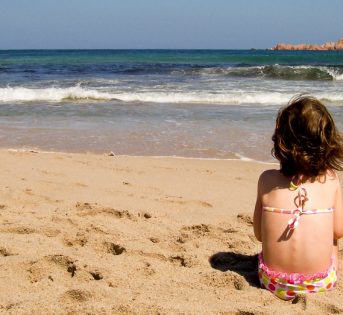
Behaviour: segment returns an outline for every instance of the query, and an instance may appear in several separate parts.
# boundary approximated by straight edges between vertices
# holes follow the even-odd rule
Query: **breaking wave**
[[[0,88],[0,102],[4,103],[15,102],[53,102],[78,101],[82,102],[87,101],[110,101],[137,102],[160,103],[183,103],[206,104],[221,104],[225,105],[248,104],[271,104],[275,105],[287,103],[293,94],[282,92],[270,92],[262,91],[258,92],[246,91],[231,91],[219,93],[212,93],[208,91],[180,91],[176,92],[160,91],[136,92],[122,92],[116,93],[100,91],[95,89],[86,88],[79,86],[60,88],[55,87],[45,88],[10,87]],[[330,102],[343,103],[343,90],[342,93],[320,93],[314,94],[318,98]]]
[[[79,86],[74,86],[76,87],[60,88],[53,87],[49,88],[36,88],[16,87],[12,87],[0,88],[0,102],[31,102],[36,101],[59,102],[69,100],[110,100],[114,98],[111,94],[83,88]]]
[[[262,65],[247,64],[243,63],[231,65],[213,64],[214,65],[196,64],[189,64],[133,63],[127,64],[109,64],[111,65],[95,64],[63,65],[40,65],[39,67],[32,65],[14,65],[0,66],[0,73],[13,74],[11,73],[21,74],[25,76],[32,75],[55,75],[57,74],[67,76],[84,75],[94,75],[94,73],[109,76],[117,75],[118,76],[144,76],[148,75],[157,76],[159,75],[164,76],[175,75],[180,77],[184,76],[209,77],[215,76],[253,78],[265,78],[286,80],[315,81],[343,81],[343,65],[284,65],[280,64]]]
[[[343,67],[337,66],[295,66],[275,65],[255,66],[251,66],[241,65],[243,66],[229,67],[196,67],[187,69],[177,70],[173,72],[174,74],[195,75],[219,75],[233,77],[259,77],[275,79],[292,80],[302,80],[307,81],[311,80],[328,81],[336,80],[338,81],[343,80]]]

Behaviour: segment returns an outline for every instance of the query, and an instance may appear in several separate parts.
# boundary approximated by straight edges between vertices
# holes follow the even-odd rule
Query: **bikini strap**
[[[305,203],[308,199],[307,194],[307,192],[305,188],[301,188],[298,190],[297,203],[297,208],[294,213],[294,216],[288,221],[288,225],[289,229],[293,230],[294,229],[298,226],[300,217],[304,212],[304,207]]]

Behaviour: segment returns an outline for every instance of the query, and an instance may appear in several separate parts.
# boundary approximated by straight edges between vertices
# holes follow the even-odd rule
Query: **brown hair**
[[[281,171],[286,176],[302,175],[312,177],[325,174],[329,170],[343,170],[343,138],[336,128],[333,119],[325,106],[320,101],[313,97],[309,96],[300,95],[292,98],[286,107],[280,109],[276,121],[276,127],[272,139],[274,143],[274,147],[271,154],[280,161]]]

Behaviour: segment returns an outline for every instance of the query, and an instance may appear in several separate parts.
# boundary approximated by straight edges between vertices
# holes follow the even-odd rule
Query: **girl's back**
[[[262,286],[266,288],[282,299],[292,299],[297,293],[319,292],[330,290],[336,285],[337,255],[337,240],[343,236],[343,209],[340,184],[335,170],[343,171],[343,138],[336,128],[333,120],[326,107],[315,98],[302,96],[292,99],[288,105],[279,111],[276,121],[276,126],[272,140],[274,144],[273,153],[280,163],[280,170],[268,170],[259,177],[258,192],[254,215],[254,230],[256,238],[262,242],[262,251],[259,257],[259,277]]]
[[[313,273],[326,270],[330,264],[333,252],[334,210],[342,212],[341,205],[337,203],[336,198],[340,188],[337,176],[329,173],[315,180],[306,180],[295,190],[290,190],[290,178],[286,177],[276,170],[269,170],[262,174],[259,185],[261,200],[260,207],[262,224],[261,225],[262,250],[265,263],[271,268],[276,271],[306,273]],[[288,221],[292,222],[298,219],[298,226],[294,229],[289,228]],[[299,202],[299,192],[303,201],[306,192],[308,200],[304,201],[303,210]],[[296,219],[296,208],[302,209],[303,213]]]

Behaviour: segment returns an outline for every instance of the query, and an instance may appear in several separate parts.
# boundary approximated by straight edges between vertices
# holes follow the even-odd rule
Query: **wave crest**
[[[258,104],[273,105],[286,104],[293,95],[289,93],[281,92],[234,91],[230,91],[221,93],[212,93],[207,91],[185,92],[180,91],[176,92],[157,91],[139,92],[127,92],[113,93],[100,91],[79,86],[63,88],[49,87],[51,88],[40,88],[12,87],[0,88],[0,102],[4,103],[15,102],[53,102],[76,101],[85,101],[89,100],[96,101],[111,101],[116,100],[126,102],[166,103],[178,103],[211,104],[236,105],[243,104]],[[343,93],[321,93],[314,95],[320,99],[329,102],[343,103]]]
[[[114,98],[108,93],[95,90],[86,89],[79,86],[74,86],[76,87],[60,88],[53,87],[49,88],[36,88],[16,87],[12,87],[0,88],[0,102],[24,102],[37,101],[60,102],[66,100],[110,100]]]
[[[203,68],[196,67],[189,69],[178,70],[173,72],[174,74],[193,75],[216,75],[234,77],[259,77],[275,79],[290,80],[299,80],[310,81],[316,80],[323,81],[338,80],[343,80],[343,68],[335,66],[292,66],[280,65],[274,64],[276,65],[254,66],[249,66],[243,65],[235,67],[209,67]]]

